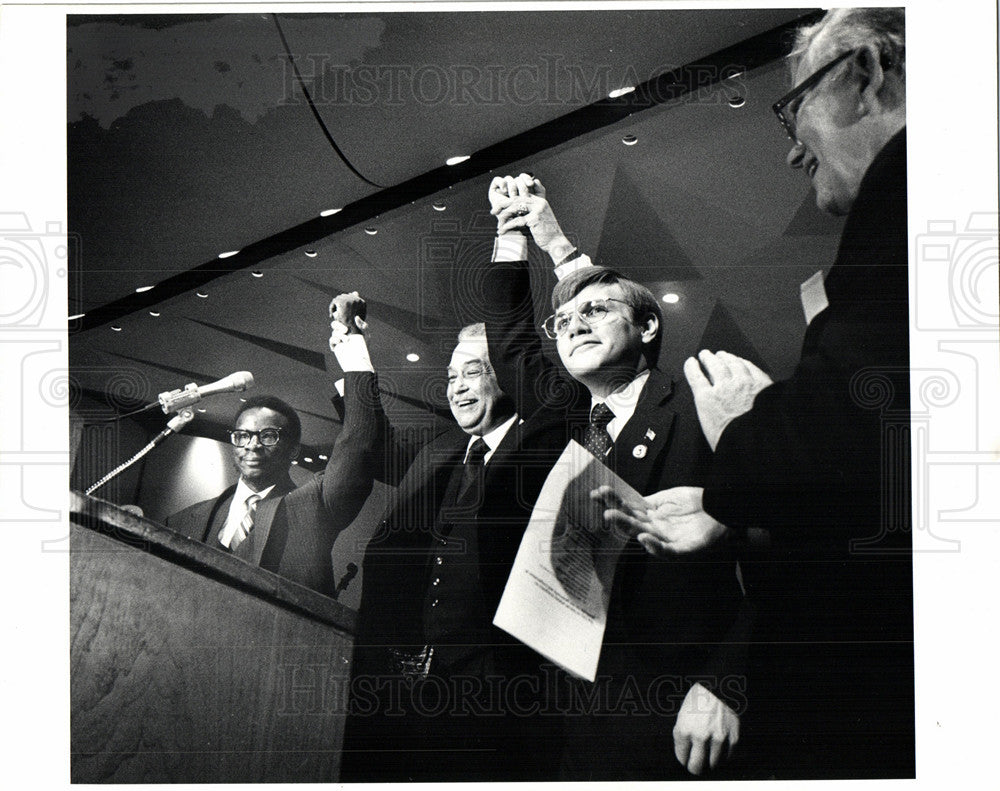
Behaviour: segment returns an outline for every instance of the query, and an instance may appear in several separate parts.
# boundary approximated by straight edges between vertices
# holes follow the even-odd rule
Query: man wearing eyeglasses
[[[650,290],[612,269],[594,266],[567,241],[554,218],[539,180],[524,175],[494,178],[488,190],[492,211],[498,218],[498,234],[492,263],[477,274],[479,286],[492,301],[491,319],[486,321],[489,352],[502,388],[516,397],[519,413],[530,414],[541,406],[562,409],[570,434],[643,495],[668,486],[700,486],[711,454],[698,423],[689,387],[656,368],[662,340],[662,313]],[[721,769],[734,752],[746,699],[744,652],[750,617],[730,550],[720,547],[689,559],[653,558],[634,540],[627,543],[616,570],[596,683],[576,682],[580,701],[605,694],[611,702],[627,699],[631,690],[656,691],[666,705],[649,710],[611,704],[606,710],[568,711],[560,780],[676,780]],[[558,280],[552,292],[553,314],[542,324],[542,333],[553,341],[562,369],[548,361],[534,320],[530,282],[543,273],[529,264],[527,239],[522,229],[551,257]]]
[[[704,351],[684,364],[705,434],[715,453],[704,488],[664,491],[648,498],[648,513],[632,513],[609,497],[617,523],[645,533],[650,550],[674,555],[758,534],[769,543],[753,562],[742,563],[748,588],[755,592],[762,616],[755,641],[764,689],[771,764],[778,777],[913,777],[914,731],[910,477],[904,11],[897,9],[836,9],[799,34],[789,61],[795,87],[773,107],[793,143],[786,162],[808,177],[821,210],[847,216],[836,261],[825,278],[819,272],[802,286],[807,326],[799,364],[791,378],[773,384],[749,363],[726,353]]]
[[[356,392],[365,389],[367,373],[350,374],[345,386],[350,392],[343,427],[332,450],[326,470],[296,488],[288,472],[299,451],[302,424],[295,410],[280,398],[264,395],[248,399],[238,410],[230,436],[233,463],[240,479],[217,497],[193,505],[167,518],[164,523],[176,531],[323,593],[334,593],[331,551],[337,533],[351,523],[360,510],[371,489],[371,476],[367,469],[377,436],[361,408],[350,408]]]

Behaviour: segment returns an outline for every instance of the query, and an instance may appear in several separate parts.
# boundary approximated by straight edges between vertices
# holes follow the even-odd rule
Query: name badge
[[[807,325],[821,312],[829,305],[825,290],[822,270],[818,271],[804,282],[800,286],[801,299]]]

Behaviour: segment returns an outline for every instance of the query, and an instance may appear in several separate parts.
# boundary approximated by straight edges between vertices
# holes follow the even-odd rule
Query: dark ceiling
[[[486,192],[492,173],[531,171],[543,181],[562,224],[584,251],[681,300],[665,307],[666,340],[660,366],[672,370],[702,345],[751,356],[777,374],[787,372],[805,330],[797,284],[833,259],[840,224],[816,210],[806,178],[784,167],[787,144],[769,106],[789,85],[777,54],[787,43],[787,25],[809,11],[785,10],[656,11],[69,17],[67,36],[69,222],[76,250],[68,313],[87,315],[71,323],[70,352],[76,396],[101,409],[127,409],[191,381],[206,383],[237,370],[252,370],[259,391],[279,394],[303,413],[306,454],[328,446],[337,432],[326,343],[328,301],[341,290],[359,290],[370,302],[372,350],[395,417],[415,420],[443,407],[443,371],[457,328],[477,312],[461,298],[461,278],[490,248],[495,223],[487,214]],[[188,431],[216,437],[229,421],[236,395],[210,398]],[[609,104],[608,91],[641,83],[678,89],[650,99],[648,91]],[[452,169],[443,163],[456,154],[473,158]]]

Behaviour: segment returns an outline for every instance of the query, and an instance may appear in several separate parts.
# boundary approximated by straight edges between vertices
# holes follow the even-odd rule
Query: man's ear
[[[642,327],[641,340],[643,344],[653,342],[657,336],[659,328],[659,319],[653,314],[649,314],[644,322],[641,326]]]
[[[885,83],[885,75],[881,61],[881,55],[877,47],[867,44],[858,48],[855,54],[851,59],[852,75],[859,97],[860,108],[863,113],[870,112],[885,100],[879,96]]]

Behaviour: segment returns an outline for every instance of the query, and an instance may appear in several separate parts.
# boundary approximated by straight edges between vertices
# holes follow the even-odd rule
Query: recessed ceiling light
[[[608,95],[612,99],[620,97],[626,95],[635,91],[635,86],[629,86],[610,91]]]
[[[307,257],[313,258],[317,257],[318,253],[314,250],[310,249],[309,250],[305,250],[304,252]]]
[[[408,353],[405,358],[410,362],[414,362],[412,363],[419,362],[420,358],[419,354],[413,353]]]
[[[251,275],[256,278],[262,278],[263,276],[263,272],[258,270],[251,271]]]
[[[328,456],[324,454],[319,454],[318,457],[319,459],[324,461],[328,460]]]
[[[109,328],[115,332],[120,332],[122,331],[122,327],[113,325]]]
[[[143,286],[135,288],[135,293],[143,293],[153,289],[156,286],[152,285],[146,285],[148,286]]]
[[[217,258],[224,259],[237,255],[241,251],[237,250],[225,252],[219,254]]]
[[[158,317],[161,315],[159,311],[149,311],[149,315],[152,317]]]
[[[678,294],[670,292],[672,293],[665,293],[662,297],[662,302],[669,304],[674,304],[678,302],[680,298]]]
[[[198,298],[207,299],[209,294],[201,292],[196,292],[196,295]]]
[[[68,321],[71,321],[82,318],[87,314],[84,313],[78,313],[80,314],[75,314],[68,317]]]
[[[197,407],[196,410],[200,413],[207,413],[207,409],[205,408]]]
[[[247,402],[247,399],[244,397],[240,397],[239,400],[240,402],[245,403]]]
[[[470,155],[466,155],[462,156],[457,156],[446,159],[446,165],[451,166],[457,165],[470,159]]]
[[[331,216],[338,213],[343,209],[340,208],[331,209],[325,210],[320,213],[320,216],[323,217]]]
[[[310,457],[303,457],[303,461],[306,463],[312,463],[313,461],[314,460]]]
[[[443,212],[447,208],[446,204],[438,202],[433,204],[432,207],[435,211]]]
[[[364,228],[364,230],[366,234],[371,235],[376,235],[378,231],[375,227],[369,226]]]
[[[626,146],[631,146],[635,145],[638,141],[637,137],[632,134],[628,134],[623,136],[622,141]]]
[[[729,105],[733,108],[737,108],[741,107],[745,105],[746,101],[745,97],[738,95],[731,97],[728,101]]]
[[[291,465],[298,465],[298,461],[296,460],[292,460],[291,463]]]

